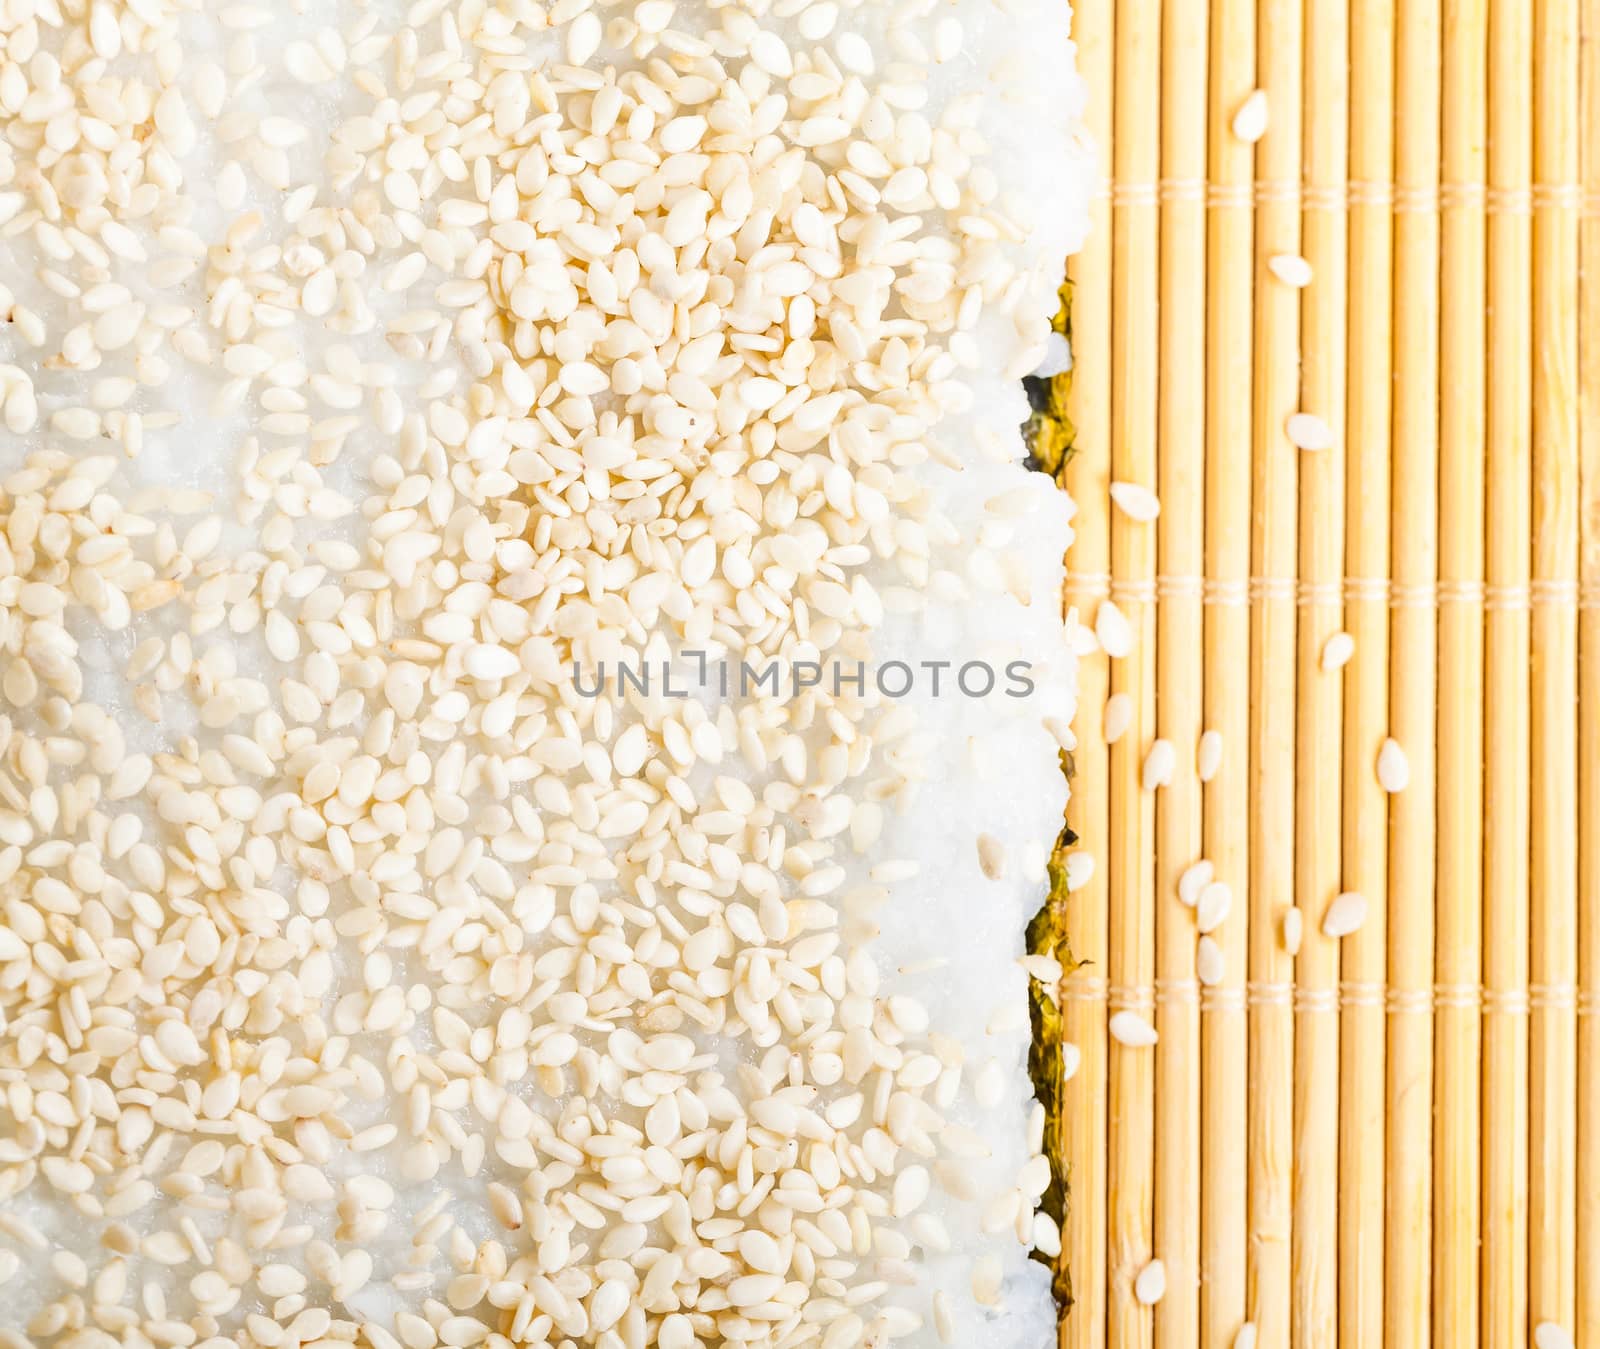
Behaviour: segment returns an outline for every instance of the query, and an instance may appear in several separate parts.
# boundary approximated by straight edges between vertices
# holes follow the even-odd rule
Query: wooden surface
[[[1260,1349],[1520,1348],[1544,1342],[1600,1349],[1600,617],[1600,32],[1600,0],[1088,0],[1073,19],[1106,181],[1095,206],[1096,240],[1071,264],[1075,453],[1065,479],[1080,508],[1067,599],[1091,626],[1098,603],[1116,602],[1139,638],[1126,658],[1086,657],[1071,822],[1101,865],[1071,915],[1074,955],[1088,958],[1064,993],[1069,1038],[1082,1037],[1083,1065],[1065,1100],[1072,1205],[1064,1242],[1077,1305],[1064,1318],[1062,1345],[1232,1349],[1248,1324]],[[1199,979],[1197,914],[1178,881],[1203,858],[1233,897],[1206,985]],[[1161,1037],[1152,1049],[1107,1043],[1106,1014],[1125,1007],[1153,1018]],[[1140,524],[1112,507],[1108,488],[1120,479],[1158,490],[1162,516]],[[1173,743],[1178,767],[1170,786],[1147,790],[1139,772],[1157,736]],[[1364,896],[1366,922],[1342,937],[1322,931],[1328,907],[1344,891]],[[1167,1296],[1152,1310],[1136,1302],[1134,1278],[1155,1257],[1167,1265]],[[1390,738],[1405,752],[1410,782],[1391,793],[1377,780],[1378,751]],[[1133,725],[1108,748],[1101,719],[1113,691],[1133,699]],[[1233,119],[1258,88],[1270,114],[1258,141],[1237,136]],[[1297,448],[1287,419],[1304,411],[1329,428],[1329,448]],[[1197,747],[1205,732],[1221,737],[1218,771],[1202,782]],[[1323,654],[1340,633],[1355,639],[1349,662],[1330,669]],[[1288,283],[1304,257],[1309,285]]]

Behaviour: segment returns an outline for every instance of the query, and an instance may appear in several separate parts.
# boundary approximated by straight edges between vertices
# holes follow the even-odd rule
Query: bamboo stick
[[[1390,733],[1409,758],[1410,783],[1390,799],[1388,1119],[1386,1210],[1386,1343],[1419,1346],[1428,1340],[1429,1272],[1427,1245],[1431,1173],[1432,1000],[1434,927],[1434,779],[1437,538],[1438,347],[1440,56],[1439,0],[1401,0],[1398,18],[1395,263],[1404,284],[1396,290],[1394,441],[1404,449],[1393,458],[1393,499]]]
[[[1441,357],[1440,454],[1440,670],[1438,734],[1435,1140],[1433,1250],[1433,1344],[1441,1349],[1478,1343],[1480,1016],[1477,995],[1482,973],[1483,637],[1486,275],[1484,189],[1487,171],[1487,0],[1446,0],[1443,68]]]
[[[1179,579],[1173,584],[1158,583],[1157,684],[1158,735],[1189,751],[1201,734],[1202,672],[1192,656],[1202,641],[1203,623],[1199,579],[1204,563],[1205,223],[1207,11],[1205,0],[1167,5],[1163,14],[1160,362],[1158,562],[1163,575]],[[1166,1293],[1155,1309],[1156,1349],[1193,1349],[1198,1339],[1200,1210],[1199,1117],[1201,1092],[1195,919],[1178,895],[1178,880],[1201,852],[1201,784],[1187,763],[1158,797],[1156,843],[1157,1020],[1155,1250],[1166,1272]]]
[[[1069,1188],[1062,1254],[1072,1288],[1073,1305],[1062,1321],[1061,1349],[1100,1349],[1106,1340],[1107,1018],[1105,999],[1109,922],[1106,868],[1100,865],[1069,901],[1066,926],[1069,949],[1080,965],[1063,987],[1063,1037],[1080,1051],[1079,1071],[1065,1084],[1060,1122]],[[1074,366],[1068,407],[1075,435],[1073,454],[1066,464],[1065,486],[1077,506],[1069,562],[1068,603],[1078,603],[1092,618],[1092,599],[1079,593],[1071,576],[1105,577],[1110,571],[1111,317],[1111,207],[1108,193],[1097,193],[1091,207],[1091,229],[1082,250],[1069,261]],[[1066,819],[1083,849],[1096,860],[1106,859],[1109,839],[1109,777],[1102,719],[1110,681],[1105,657],[1097,652],[1080,660],[1074,779]],[[1078,0],[1072,21],[1079,71],[1089,90],[1086,124],[1108,173],[1112,142],[1113,0]]]
[[[1247,1315],[1247,1028],[1245,990],[1249,945],[1249,807],[1248,746],[1250,683],[1239,668],[1238,653],[1249,646],[1250,614],[1245,603],[1250,572],[1251,432],[1252,342],[1252,148],[1232,134],[1230,121],[1255,85],[1254,0],[1214,0],[1210,39],[1209,177],[1212,183],[1207,241],[1205,516],[1205,577],[1213,601],[1205,609],[1204,694],[1206,723],[1222,739],[1222,759],[1204,791],[1204,853],[1235,897],[1234,912],[1215,935],[1225,964],[1222,981],[1202,996],[1202,1228],[1201,1349],[1230,1349]]]
[[[1581,0],[1581,165],[1585,208],[1579,232],[1579,503],[1579,670],[1578,893],[1578,1221],[1573,1334],[1579,1349],[1600,1347],[1600,1026],[1593,1015],[1600,995],[1600,700],[1593,691],[1600,687],[1600,219],[1592,205],[1600,196],[1600,0]]]
[[[1482,1343],[1519,1349],[1527,1343],[1528,1167],[1527,1047],[1529,784],[1529,619],[1525,601],[1529,579],[1531,514],[1530,223],[1527,210],[1531,178],[1531,7],[1523,0],[1490,0],[1490,139],[1488,458],[1486,680],[1486,748],[1483,1120]]]
[[[1575,1312],[1576,1179],[1577,715],[1578,444],[1577,427],[1577,276],[1578,86],[1578,0],[1545,0],[1535,7],[1534,33],[1533,430],[1534,513],[1533,527],[1531,879],[1529,1313],[1531,1321],[1571,1328]]]
[[[1158,215],[1154,187],[1160,170],[1160,0],[1124,0],[1117,15],[1113,210],[1112,337],[1112,477],[1149,486],[1156,481],[1156,372],[1149,358],[1157,339]],[[1121,593],[1137,642],[1131,655],[1112,664],[1112,690],[1130,698],[1134,712],[1129,730],[1111,749],[1109,839],[1111,1008],[1153,1012],[1154,940],[1153,797],[1140,786],[1142,762],[1154,729],[1155,622],[1150,596],[1155,576],[1155,537],[1147,525],[1112,516],[1112,573],[1126,589]],[[1108,1344],[1118,1349],[1151,1345],[1152,1313],[1134,1297],[1133,1282],[1153,1256],[1153,1056],[1148,1049],[1112,1044],[1109,1049],[1110,1081],[1108,1229]]]
[[[1339,1096],[1339,941],[1321,931],[1321,917],[1340,890],[1341,680],[1322,668],[1322,649],[1341,625],[1344,554],[1344,433],[1349,82],[1347,9],[1343,0],[1307,0],[1305,33],[1303,251],[1314,278],[1301,297],[1301,409],[1322,418],[1332,430],[1332,447],[1302,456],[1299,466],[1299,595],[1295,791],[1294,892],[1296,906],[1309,918],[1295,966],[1293,1225],[1291,1343],[1301,1349],[1334,1349],[1338,1331],[1338,1171],[1328,1160],[1337,1155]],[[1268,289],[1283,283],[1261,278]]]
[[[1283,920],[1294,899],[1295,598],[1291,581],[1295,574],[1297,454],[1284,429],[1298,402],[1298,293],[1289,287],[1260,284],[1268,258],[1299,253],[1300,108],[1303,19],[1300,0],[1258,6],[1258,80],[1268,99],[1271,123],[1257,149],[1256,269],[1254,367],[1252,571],[1257,579],[1251,639],[1250,794],[1250,976],[1254,997],[1250,1020],[1250,1311],[1261,1343],[1277,1346],[1290,1343],[1294,1044],[1291,997],[1292,963],[1281,941]]]
[[[1387,901],[1387,802],[1371,768],[1387,729],[1389,531],[1371,526],[1390,517],[1392,189],[1394,146],[1394,0],[1357,0],[1352,9],[1350,328],[1346,465],[1346,570],[1355,581],[1345,589],[1345,627],[1354,640],[1354,653],[1344,675],[1343,885],[1367,897],[1368,921],[1341,943],[1341,1074],[1339,1110],[1340,1344],[1349,1349],[1382,1343],[1384,1266],[1385,1012]]]
[[[1591,204],[1600,199],[1600,62],[1600,0],[1583,0],[1581,43],[1581,166],[1586,208],[1581,222],[1579,431],[1580,437],[1580,613],[1579,950],[1579,995],[1578,1130],[1583,1144],[1578,1150],[1575,1338],[1578,1349],[1600,1347],[1600,1125],[1600,1027],[1593,1013],[1600,997],[1600,699],[1594,691],[1600,687],[1600,221]]]

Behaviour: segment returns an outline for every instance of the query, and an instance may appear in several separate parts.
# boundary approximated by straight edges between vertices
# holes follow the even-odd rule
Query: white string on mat
[[[1344,586],[1346,603],[1367,603],[1388,604],[1391,583],[1388,577],[1372,577],[1346,576]]]
[[[1073,974],[1064,979],[1059,987],[1063,999],[1078,1002],[1105,1002],[1111,1010],[1148,1011],[1165,1004],[1199,1005],[1202,1010],[1229,1011],[1249,1006],[1290,1007],[1297,1011],[1323,1012],[1341,1008],[1382,1008],[1390,1015],[1430,1014],[1443,1009],[1474,1010],[1486,1014],[1522,1015],[1536,1009],[1567,1010],[1588,1018],[1600,1011],[1600,995],[1569,983],[1531,985],[1526,989],[1491,990],[1477,984],[1437,984],[1430,988],[1396,988],[1380,982],[1341,981],[1336,989],[1310,989],[1293,982],[1248,981],[1245,985],[1203,985],[1196,979],[1156,979],[1152,985],[1112,986],[1106,978]]]
[[[1437,583],[1431,580],[1420,582],[1404,582],[1396,580],[1390,583],[1390,605],[1394,608],[1436,608],[1439,601]]]
[[[1393,204],[1395,188],[1393,182],[1386,180],[1351,180],[1348,184],[1347,195],[1351,206],[1389,206]]]
[[[1291,601],[1308,606],[1358,603],[1379,603],[1395,608],[1432,608],[1448,604],[1481,605],[1489,610],[1516,611],[1539,608],[1600,609],[1600,582],[1581,583],[1569,578],[1532,580],[1522,584],[1492,585],[1476,579],[1405,582],[1382,577],[1346,577],[1342,580],[1310,581],[1292,577],[1257,577],[1225,579],[1160,574],[1152,578],[1121,579],[1107,573],[1069,572],[1063,589],[1068,596],[1146,603],[1163,598],[1191,598],[1198,595],[1207,606],[1236,607],[1259,601]]]
[[[1337,580],[1327,581],[1301,581],[1298,587],[1297,604],[1302,607],[1339,606],[1343,599],[1343,583]]]
[[[1584,185],[1576,183],[1534,183],[1532,190],[1534,209],[1582,210],[1585,203]]]
[[[1202,986],[1197,979],[1190,978],[1178,979],[1169,979],[1157,978],[1154,987],[1156,1005],[1176,1004],[1181,1005],[1200,1005]]]
[[[1506,585],[1485,585],[1485,610],[1518,612],[1532,609],[1532,588],[1530,583]]]
[[[1207,185],[1206,202],[1208,209],[1235,209],[1250,210],[1253,205],[1253,194],[1251,185],[1247,183],[1211,183]]]
[[[1240,985],[1218,985],[1202,988],[1200,1004],[1202,1012],[1243,1012],[1246,1007],[1246,990]]]
[[[1533,191],[1531,186],[1521,186],[1513,188],[1488,188],[1486,195],[1487,210],[1492,214],[1519,216],[1531,215],[1533,207]]]
[[[1293,1002],[1295,1013],[1333,1013],[1339,1009],[1340,1002],[1338,990],[1332,988],[1318,989],[1302,988],[1296,984]]]
[[[1306,183],[1302,189],[1302,209],[1306,211],[1342,211],[1348,208],[1348,189],[1345,183],[1341,182],[1337,184],[1320,184]]]
[[[1258,180],[1254,186],[1254,196],[1257,204],[1276,204],[1285,203],[1298,205],[1301,199],[1302,186],[1298,180]]]
[[[1203,599],[1206,585],[1204,578],[1189,576],[1175,576],[1157,575],[1156,580],[1157,599]]]
[[[1461,181],[1457,182],[1442,182],[1439,187],[1440,206],[1445,210],[1462,209],[1481,209],[1485,206],[1487,198],[1487,185],[1481,181]]]
[[[1426,214],[1442,210],[1482,209],[1493,215],[1529,215],[1535,210],[1576,210],[1591,218],[1600,216],[1600,193],[1589,193],[1578,183],[1543,183],[1498,189],[1479,181],[1402,184],[1384,180],[1352,180],[1335,184],[1302,183],[1291,180],[1260,180],[1253,183],[1219,183],[1196,178],[1166,178],[1155,181],[1122,181],[1102,178],[1093,192],[1093,199],[1125,206],[1149,206],[1164,202],[1201,202],[1216,208],[1247,208],[1254,203],[1298,202],[1304,211],[1343,210],[1353,206],[1387,206],[1397,213]]]
[[[1428,183],[1415,185],[1396,185],[1394,211],[1400,214],[1432,214],[1438,212],[1441,202],[1439,184]]]
[[[1347,981],[1342,981],[1339,986],[1340,1006],[1353,1008],[1366,1007],[1381,1009],[1385,1006],[1386,987],[1383,983]]]
[[[1159,200],[1158,184],[1150,182],[1112,182],[1109,196],[1113,206],[1153,206],[1158,204]]]
[[[1063,999],[1079,1002],[1097,1002],[1106,1001],[1109,996],[1109,982],[1105,977],[1076,973],[1066,975],[1059,988]]]
[[[1530,984],[1528,991],[1530,1007],[1535,1010],[1577,1011],[1579,1006],[1579,991],[1576,985],[1568,983],[1559,984]]]
[[[1156,1004],[1156,991],[1152,985],[1124,986],[1111,985],[1107,990],[1107,1005],[1112,1010],[1152,1011]]]
[[[1441,605],[1447,603],[1482,604],[1485,598],[1486,584],[1480,579],[1469,579],[1461,580],[1441,579],[1436,583],[1437,599]]]
[[[1428,988],[1416,988],[1404,989],[1391,987],[1386,991],[1385,1008],[1388,1015],[1415,1014],[1431,1014],[1434,1010],[1434,997],[1433,990]]]
[[[1497,990],[1486,987],[1482,991],[1482,1006],[1484,1015],[1526,1015],[1530,1009],[1530,1001],[1528,991],[1523,988]]]

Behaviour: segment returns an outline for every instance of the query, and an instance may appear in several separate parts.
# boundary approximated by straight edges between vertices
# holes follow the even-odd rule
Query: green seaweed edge
[[[1029,981],[1031,1039],[1028,1067],[1035,1094],[1045,1110],[1043,1153],[1051,1160],[1051,1181],[1040,1201],[1040,1207],[1064,1230],[1069,1202],[1069,1182],[1062,1144],[1061,1121],[1065,1085],[1062,1067],[1063,1021],[1059,1004],[1052,991],[1037,981]],[[1073,453],[1075,432],[1067,411],[1073,374],[1070,369],[1046,380],[1032,381],[1029,391],[1034,408],[1023,430],[1032,466],[1064,486],[1064,471]],[[1067,937],[1068,889],[1066,879],[1066,855],[1078,838],[1064,822],[1047,867],[1048,888],[1043,904],[1027,926],[1026,940],[1029,953],[1054,957],[1068,973],[1075,968]],[[1032,1256],[1053,1270],[1052,1289],[1063,1317],[1073,1304],[1070,1274],[1064,1248],[1061,1257],[1053,1259],[1036,1250]],[[1071,283],[1064,283],[1059,292],[1061,303],[1053,328],[1070,339]],[[1060,758],[1063,775],[1070,781],[1073,776],[1072,756],[1063,749]]]
[[[1023,435],[1032,467],[1051,476],[1059,485],[1063,485],[1064,471],[1073,454],[1075,433],[1068,411],[1073,371],[1069,369],[1047,379],[1025,381],[1032,406],[1031,414],[1023,426]],[[1060,306],[1052,327],[1070,341],[1070,319],[1071,285],[1065,282],[1059,290]]]

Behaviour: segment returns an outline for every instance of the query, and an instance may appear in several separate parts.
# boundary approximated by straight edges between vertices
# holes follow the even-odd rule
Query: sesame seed
[[[1075,1076],[1081,1064],[1081,1049],[1077,1045],[1067,1042],[1063,1042],[1061,1048],[1062,1081],[1069,1081]]]
[[[1154,1046],[1158,1038],[1155,1028],[1135,1012],[1124,1010],[1112,1015],[1108,1023],[1109,1034],[1120,1044],[1133,1048]]]
[[[1134,646],[1134,635],[1132,627],[1113,601],[1106,599],[1099,604],[1095,621],[1095,635],[1105,653],[1113,659],[1124,658],[1131,654]]]
[[[1313,278],[1313,270],[1309,262],[1299,255],[1285,254],[1277,254],[1268,259],[1268,267],[1273,276],[1282,283],[1293,288],[1302,289],[1310,285]]]
[[[1153,741],[1143,764],[1141,779],[1144,790],[1153,791],[1170,784],[1176,768],[1176,751],[1172,744],[1163,738]]]
[[[1128,730],[1133,720],[1134,708],[1132,697],[1127,692],[1118,692],[1108,698],[1103,716],[1104,738],[1108,745],[1116,743]]]
[[[1123,514],[1133,521],[1144,523],[1155,521],[1160,515],[1160,502],[1154,493],[1147,488],[1137,484],[1126,482],[1112,482],[1109,489],[1112,501]]]
[[[1536,1349],[1573,1349],[1573,1339],[1564,1327],[1554,1322],[1546,1321],[1538,1324],[1533,1331],[1533,1342]]]
[[[980,833],[977,838],[977,851],[980,868],[985,878],[994,881],[1003,879],[1006,873],[1006,854],[1003,844],[990,834]]]
[[[1336,671],[1347,665],[1354,653],[1355,645],[1353,637],[1347,632],[1340,631],[1330,636],[1324,644],[1321,656],[1321,665],[1323,670],[1329,672]]]
[[[1363,896],[1354,892],[1342,892],[1330,903],[1324,915],[1322,929],[1324,935],[1336,939],[1350,935],[1358,930],[1366,920],[1367,904]]]
[[[1380,749],[1376,765],[1376,771],[1379,784],[1386,793],[1394,794],[1404,791],[1409,784],[1410,776],[1409,759],[1401,746],[1391,738],[1386,738]]]
[[[1202,891],[1214,880],[1215,868],[1209,860],[1202,859],[1189,866],[1180,876],[1177,888],[1178,897],[1183,903],[1192,908],[1198,904]]]
[[[1298,955],[1303,939],[1303,915],[1298,907],[1290,907],[1284,913],[1281,929],[1281,939],[1284,950],[1291,957]]]
[[[1297,412],[1289,416],[1285,424],[1285,432],[1291,444],[1305,452],[1318,452],[1330,449],[1334,443],[1334,435],[1331,427],[1323,418],[1307,412]]]
[[[1254,144],[1263,137],[1268,127],[1269,115],[1267,96],[1263,90],[1257,89],[1249,94],[1235,112],[1230,124],[1234,137],[1247,144]]]
[[[1135,1297],[1141,1305],[1152,1306],[1160,1302],[1166,1291],[1166,1271],[1162,1261],[1156,1258],[1143,1267],[1136,1277],[1134,1285]]]
[[[1224,881],[1211,881],[1201,890],[1196,903],[1196,918],[1198,932],[1209,933],[1220,927],[1230,913],[1232,905],[1232,890]]]
[[[1034,954],[1021,957],[1018,962],[1030,977],[1051,988],[1060,982],[1063,972],[1060,963],[1052,957]]]

